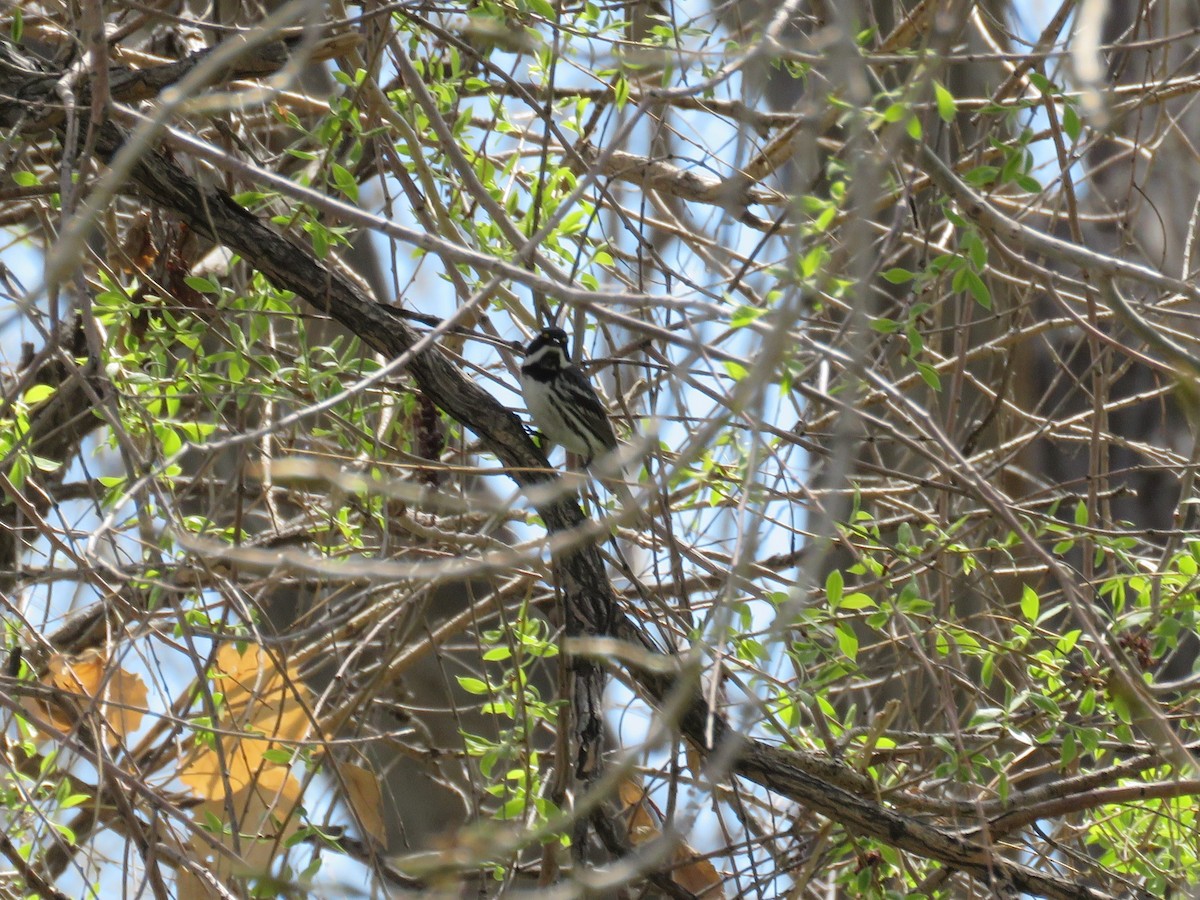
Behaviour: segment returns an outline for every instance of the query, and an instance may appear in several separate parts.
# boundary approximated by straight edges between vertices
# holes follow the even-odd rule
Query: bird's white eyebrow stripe
[[[558,354],[560,361],[565,363],[565,355],[560,347],[554,344],[546,344],[525,357],[523,366],[534,365],[538,365],[545,361],[550,354]]]

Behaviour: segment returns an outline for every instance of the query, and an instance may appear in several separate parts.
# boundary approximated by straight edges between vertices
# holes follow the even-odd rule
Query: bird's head
[[[563,368],[569,365],[568,340],[567,334],[560,327],[546,327],[536,334],[526,347],[523,367],[533,367],[545,369]]]

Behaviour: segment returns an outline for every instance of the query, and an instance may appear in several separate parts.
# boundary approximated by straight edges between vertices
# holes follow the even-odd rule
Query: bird
[[[606,409],[595,389],[584,374],[570,362],[567,333],[558,327],[546,327],[534,336],[525,349],[525,356],[520,371],[520,383],[532,422],[546,439],[580,456],[586,469],[598,458],[617,449],[618,442]]]

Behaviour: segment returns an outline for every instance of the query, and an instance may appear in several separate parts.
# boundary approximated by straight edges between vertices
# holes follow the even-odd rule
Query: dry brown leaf
[[[218,737],[219,750],[209,743],[197,742],[178,776],[202,801],[192,814],[198,823],[207,823],[212,816],[236,832],[240,861],[224,857],[205,864],[221,882],[233,876],[261,874],[269,870],[273,860],[286,840],[296,833],[301,824],[297,811],[303,788],[292,775],[289,763],[266,758],[268,749],[294,750],[296,742],[307,740],[314,732],[308,710],[314,698],[293,667],[281,672],[273,658],[254,645],[240,653],[234,645],[226,645],[217,653],[211,689],[224,695],[218,730],[239,732]],[[200,860],[212,855],[202,840],[191,839]],[[217,836],[232,850],[235,842],[231,834]],[[231,807],[234,821],[229,823]]]
[[[713,865],[685,843],[681,841],[672,852],[672,866],[671,877],[674,882],[692,893],[710,900],[724,897],[721,877]],[[662,835],[658,823],[662,816],[654,809],[645,789],[637,780],[631,778],[621,781],[618,792],[623,811],[627,816],[629,842],[636,847]]]
[[[618,791],[623,813],[627,813],[628,835],[631,844],[638,846],[662,835],[648,809],[648,801],[645,790],[637,780],[627,778],[620,783]]]
[[[235,845],[233,831],[237,834],[236,844],[241,857],[235,859],[224,855],[208,861],[213,853],[207,842],[194,835],[191,840],[195,860],[201,860],[219,881],[225,882],[232,877],[261,875],[270,871],[272,864],[286,841],[299,830],[301,823],[296,808],[301,799],[302,789],[300,783],[283,766],[273,766],[263,770],[252,786],[232,793],[227,804],[225,798],[207,798],[197,806],[192,815],[197,823],[207,823],[213,816],[224,825],[230,825],[230,804],[234,815],[231,833],[213,835],[232,850]]]
[[[234,645],[227,645],[219,651],[214,669],[213,690],[225,694],[219,728],[243,733],[220,737],[221,753],[208,744],[198,743],[179,774],[181,778],[199,797],[219,801],[227,794],[271,784],[269,773],[288,772],[288,764],[268,761],[263,755],[273,748],[289,750],[312,735],[313,727],[308,711],[313,698],[293,668],[281,674],[272,658],[254,645],[239,653]]]
[[[332,761],[344,786],[347,803],[355,814],[362,829],[386,849],[386,838],[383,818],[381,813],[382,796],[377,777],[370,771],[353,763]]]
[[[104,739],[109,746],[114,746],[129,733],[138,728],[145,714],[148,690],[139,676],[119,668],[106,677],[108,658],[101,650],[91,649],[77,656],[56,654],[50,658],[43,684],[73,698],[75,703],[52,703],[31,699],[25,701],[26,709],[49,721],[59,731],[70,732],[76,724],[73,706],[87,712],[99,701],[99,710],[106,725]]]
[[[673,858],[675,866],[672,872],[672,880],[681,887],[704,900],[716,900],[725,896],[720,875],[710,861],[701,857],[684,842],[674,851]]]

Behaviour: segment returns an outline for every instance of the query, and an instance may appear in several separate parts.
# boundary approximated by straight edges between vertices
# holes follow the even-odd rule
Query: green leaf
[[[933,366],[913,360],[913,363],[921,377],[932,390],[940,392],[941,388],[940,377]]]
[[[939,82],[935,81],[934,86],[935,98],[939,116],[944,121],[948,123],[954,120],[956,113],[956,102],[951,92]]]
[[[1032,623],[1036,623],[1040,606],[1040,599],[1037,593],[1029,585],[1024,585],[1021,598],[1020,605],[1022,613],[1026,620]]]
[[[852,660],[856,660],[857,653],[859,646],[859,642],[857,637],[849,626],[844,624],[838,624],[836,634],[839,648],[844,655]]]
[[[987,186],[995,182],[1000,170],[998,167],[991,165],[981,165],[964,174],[964,179],[970,184],[977,187]]]
[[[87,802],[91,799],[87,794],[72,794],[63,799],[59,805],[60,809],[68,809],[73,808]]]
[[[837,609],[841,603],[844,587],[844,577],[839,570],[834,569],[827,576],[825,584],[825,590],[828,603],[831,608]]]
[[[752,323],[762,316],[767,314],[768,310],[756,307],[746,306],[740,306],[733,314],[730,321],[730,327],[734,329],[744,327]]]
[[[23,397],[23,402],[30,407],[47,399],[55,394],[56,388],[47,384],[35,384],[26,391]]]
[[[192,443],[200,443],[215,431],[217,426],[213,423],[191,422],[177,422],[176,427],[182,436]]]
[[[841,601],[840,608],[850,610],[858,610],[870,608],[875,608],[878,604],[868,595],[861,592],[855,592],[843,597]]]
[[[353,175],[342,165],[334,163],[331,170],[334,182],[340,191],[353,201],[357,201],[358,197],[358,185]]]
[[[1071,653],[1081,635],[1081,629],[1073,629],[1062,636],[1059,640],[1057,646],[1058,652],[1064,655]]]
[[[740,381],[744,379],[749,371],[743,366],[735,361],[727,360],[722,364],[728,374],[736,381]]]
[[[169,457],[180,451],[183,447],[183,441],[177,431],[172,427],[164,425],[160,427],[155,428],[155,434],[158,439],[163,456]]]
[[[24,187],[32,187],[39,184],[39,179],[35,173],[26,171],[17,171],[12,174],[12,180],[18,185]]]
[[[619,111],[627,104],[630,94],[630,86],[628,80],[623,76],[619,76],[613,86],[615,105]]]
[[[1020,174],[1014,179],[1015,183],[1023,190],[1029,193],[1038,194],[1043,190],[1043,187],[1037,179],[1027,174]]]
[[[34,465],[39,471],[46,472],[53,472],[58,471],[61,467],[63,463],[59,460],[55,460],[33,454],[32,459]]]
[[[886,317],[880,317],[870,321],[870,327],[877,332],[885,334],[895,333],[901,327],[899,323]]]
[[[1040,92],[1052,94],[1056,92],[1054,86],[1050,80],[1040,73],[1035,71],[1031,71],[1026,74],[1029,80]]]
[[[1086,526],[1089,520],[1087,503],[1082,500],[1078,502],[1074,511],[1074,521],[1077,526]]]
[[[457,681],[462,688],[469,693],[477,695],[482,695],[490,693],[490,689],[486,682],[476,678],[465,676],[457,676]]]
[[[1064,107],[1062,115],[1062,126],[1063,130],[1072,141],[1077,141],[1081,133],[1082,124],[1077,112],[1073,106],[1069,104]]]
[[[970,269],[962,269],[961,273],[964,284],[978,304],[988,310],[992,310],[992,301],[989,290],[980,276]]]
[[[211,281],[205,278],[197,276],[188,276],[184,278],[186,284],[201,293],[212,294],[216,294],[220,293],[219,287]]]
[[[900,267],[895,267],[887,270],[882,273],[882,277],[887,281],[894,284],[903,284],[911,281],[916,277],[915,273]]]

